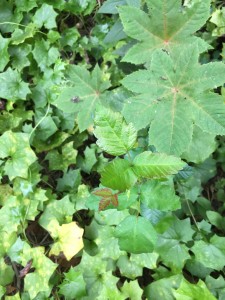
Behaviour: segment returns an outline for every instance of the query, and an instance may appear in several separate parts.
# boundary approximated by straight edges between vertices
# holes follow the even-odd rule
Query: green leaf
[[[115,235],[119,240],[119,245],[121,249],[131,253],[136,253],[134,254],[143,253],[148,253],[153,251],[156,242],[157,236],[155,230],[149,221],[148,221],[142,217],[128,216],[116,227]]]
[[[142,275],[143,269],[141,266],[136,264],[135,261],[133,261],[131,262],[127,255],[123,255],[121,256],[120,256],[117,262],[117,267],[119,268],[121,275],[128,278],[133,280],[138,277]]]
[[[58,179],[57,180],[57,188],[56,186],[57,191],[70,191],[68,192],[76,191],[78,187],[81,183],[81,179],[80,170],[72,170],[72,169],[65,173],[64,173],[63,177]]]
[[[123,155],[133,148],[137,138],[137,133],[135,129],[131,123],[127,125],[123,119],[121,114],[108,110],[102,109],[96,113],[95,122],[96,127],[94,131],[94,134],[98,140],[97,141],[97,145],[102,149],[108,153],[115,156]]]
[[[136,156],[133,162],[133,166],[132,168],[135,173],[138,177],[153,178],[163,178],[169,175],[177,173],[180,170],[185,166],[185,163],[183,162],[178,158],[173,156],[169,156],[165,154],[157,153],[153,153],[149,151],[146,151]]]
[[[11,180],[18,176],[20,177],[27,178],[29,166],[37,159],[32,149],[30,148],[28,135],[23,133],[14,133],[10,131],[6,131],[0,138],[0,158],[7,158],[4,168],[5,173],[9,176],[10,180]]]
[[[123,285],[121,289],[122,292],[125,298],[128,298],[134,300],[140,300],[142,297],[143,291],[138,284],[138,282],[136,281],[132,281],[128,282],[126,281]]]
[[[92,148],[86,147],[86,149],[84,151],[84,159],[82,156],[78,156],[77,163],[77,167],[78,167],[83,171],[89,174],[92,170],[93,166],[97,163],[96,152],[96,148]]]
[[[148,0],[147,3],[149,14],[137,8],[124,6],[119,8],[120,17],[124,27],[124,31],[131,37],[139,41],[139,42],[128,51],[123,59],[123,61],[139,64],[151,61],[151,57],[155,50],[162,48],[171,51],[178,45],[193,44],[197,38],[191,35],[198,30],[204,25],[208,18],[210,13],[210,0],[204,1],[196,1],[191,8],[183,7],[182,8],[181,1],[168,0]],[[204,49],[208,48],[199,38],[199,42]]]
[[[203,299],[212,300],[216,300],[216,299],[210,292],[205,284],[202,280],[199,280],[197,284],[192,284],[187,281],[188,280],[183,279],[181,282],[180,286],[177,290],[173,290],[173,295],[174,295],[176,300],[196,300]]]
[[[86,291],[85,284],[82,273],[80,272],[75,271],[73,268],[70,268],[69,272],[63,274],[65,275],[63,282],[59,285],[59,293],[69,300],[73,300],[75,298],[74,297],[78,299],[86,295]]]
[[[80,66],[69,66],[68,70],[68,74],[72,87],[64,87],[61,92],[63,94],[63,98],[60,93],[58,98],[53,104],[57,106],[58,108],[68,112],[68,108],[71,112],[75,112],[79,111],[77,120],[80,131],[83,131],[93,124],[93,116],[97,102],[106,102],[107,98],[105,90],[111,86],[108,80],[103,78],[103,73],[97,64],[91,74],[84,67]],[[78,97],[78,103],[71,103],[71,97]]]
[[[49,42],[43,39],[35,42],[35,46],[32,52],[33,56],[41,70],[41,71],[45,72],[53,63],[55,63],[59,56],[60,55],[58,49],[54,47],[51,47]]]
[[[23,82],[18,71],[9,68],[4,72],[0,74],[0,97],[4,99],[16,101],[17,100],[25,100],[27,95],[30,91],[27,83]]]
[[[0,72],[2,72],[9,61],[9,57],[8,50],[9,39],[1,37],[3,36],[1,34],[0,37],[0,54],[1,58],[0,63]]]
[[[178,288],[182,279],[182,275],[175,275],[170,277],[157,280],[148,285],[145,291],[145,295],[146,295],[148,299],[155,300],[165,300],[163,299],[170,300],[174,300],[173,291],[172,289],[174,288]]]
[[[211,224],[215,226],[219,229],[225,231],[225,228],[224,219],[218,212],[212,211],[207,211],[206,214]]]
[[[185,243],[192,240],[192,237],[194,232],[191,227],[189,219],[181,220],[176,219],[172,224],[163,234],[159,236],[158,242],[156,248],[156,252],[159,253],[163,263],[177,271],[182,269],[186,260],[190,258],[188,251],[189,250]]]
[[[152,58],[149,70],[140,70],[124,78],[122,82],[125,87],[137,94],[139,98],[130,98],[125,105],[123,112],[125,116],[129,115],[128,120],[133,119],[134,126],[138,128],[143,127],[151,123],[149,134],[150,144],[155,146],[157,151],[178,155],[182,154],[188,147],[191,141],[193,130],[193,123],[199,126],[202,130],[207,132],[221,135],[225,133],[225,106],[222,99],[219,95],[207,92],[208,90],[218,87],[224,83],[225,69],[225,64],[218,62],[201,65],[197,62],[199,53],[198,46],[194,43],[184,48],[176,49],[170,55],[166,52],[160,51],[155,52]],[[133,116],[133,109],[129,108],[134,104],[137,111],[142,111],[143,123],[139,121],[135,121],[137,118],[135,113]]]
[[[35,269],[36,270],[32,273],[28,273],[25,277],[24,282],[24,291],[25,291],[29,292],[30,298],[33,299],[36,297],[39,292],[46,292],[48,296],[49,295],[51,291],[51,287],[49,284],[49,280],[55,270],[57,266],[58,265],[54,263],[48,258],[44,255],[45,250],[44,247],[39,247],[31,248],[26,244],[24,248],[23,252],[21,256],[22,260],[21,263],[24,267],[31,258],[32,260],[32,265]]]
[[[49,224],[48,226],[48,230],[49,230],[52,237],[56,240],[52,246],[49,254],[52,255],[52,254],[57,256],[58,255],[59,255],[62,251],[68,261],[83,248],[83,242],[82,238],[84,230],[79,227],[75,222],[73,222],[59,226],[55,220],[50,221],[50,223],[55,223],[53,224]]]
[[[115,190],[124,191],[131,188],[136,182],[137,178],[131,168],[131,164],[127,161],[119,158],[117,158],[105,166],[105,167],[101,173],[101,183],[105,186],[111,188]]]
[[[182,156],[185,160],[190,161],[196,163],[200,163],[210,156],[210,154],[214,152],[216,148],[217,144],[215,140],[215,134],[204,134],[204,132],[198,127],[196,126],[195,125],[191,143],[188,148],[182,155]]]
[[[39,28],[40,28],[43,26],[47,29],[51,29],[56,27],[56,24],[55,19],[57,15],[57,14],[51,5],[44,3],[36,12],[32,18],[35,25]]]
[[[141,202],[145,204],[148,208],[152,209],[156,209],[162,211],[166,211],[175,210],[180,208],[180,203],[179,198],[175,194],[174,188],[166,183],[155,180],[150,180],[152,181],[148,181],[141,185],[141,192],[140,196]]]
[[[222,239],[223,244],[225,238],[217,237],[215,236],[211,238],[210,243],[207,243],[203,241],[195,241],[194,245],[191,249],[195,256],[196,261],[200,262],[201,263],[206,267],[211,268],[217,270],[222,270],[225,264],[225,250],[219,245],[217,245],[217,240],[219,239],[217,238]]]

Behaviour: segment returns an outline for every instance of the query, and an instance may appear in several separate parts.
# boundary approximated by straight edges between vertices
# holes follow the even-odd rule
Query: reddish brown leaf
[[[118,196],[119,195],[115,194],[111,197],[111,202],[116,208],[118,205]]]
[[[106,207],[110,205],[111,201],[111,199],[109,198],[102,198],[99,203],[99,211],[101,211],[105,209]]]
[[[104,197],[104,198],[112,196],[112,191],[110,189],[106,188],[103,188],[92,192],[92,194],[96,195],[97,196]]]

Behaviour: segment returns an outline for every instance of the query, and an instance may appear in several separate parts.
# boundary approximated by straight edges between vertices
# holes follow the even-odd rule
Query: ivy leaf
[[[160,254],[161,258],[165,264],[177,271],[182,269],[186,260],[190,258],[188,251],[189,250],[185,243],[192,240],[192,237],[194,232],[191,227],[189,219],[181,220],[176,219],[171,225],[163,234],[159,236],[158,242],[156,248],[156,252]]]
[[[111,188],[115,190],[124,191],[131,188],[136,182],[137,178],[131,168],[131,164],[127,161],[119,158],[117,158],[105,166],[105,167],[101,173],[101,183],[105,186]]]
[[[10,131],[6,131],[0,138],[0,158],[7,158],[4,168],[5,173],[8,175],[10,180],[11,180],[18,176],[20,177],[27,178],[29,166],[37,159],[32,149],[30,148],[28,135],[23,133],[15,133]]]
[[[122,114],[108,110],[102,109],[96,113],[95,122],[96,127],[94,131],[94,134],[98,140],[97,141],[98,146],[105,151],[110,154],[116,156],[122,155],[126,153],[133,148],[137,138],[137,132],[131,123],[127,125],[123,119]]]
[[[206,285],[202,280],[199,280],[197,284],[192,284],[187,281],[188,280],[183,279],[181,282],[180,287],[176,290],[173,289],[173,295],[175,296],[176,300],[191,299],[199,299],[216,300],[216,298],[211,294]]]
[[[84,230],[78,226],[75,222],[70,222],[72,223],[64,224],[55,228],[54,229],[54,233],[50,232],[51,234],[56,240],[53,245],[51,249],[49,254],[59,255],[61,251],[62,252],[63,252],[65,256],[68,261],[83,248],[83,242],[82,237]]]
[[[35,25],[39,28],[40,28],[43,26],[47,29],[51,29],[56,27],[56,24],[55,19],[57,15],[57,14],[51,5],[44,3],[36,12],[33,17],[33,21]]]
[[[173,288],[178,288],[182,279],[182,275],[178,274],[180,275],[177,275],[171,276],[167,278],[163,278],[159,280],[157,280],[148,285],[146,289],[145,288],[145,293],[148,299],[157,300],[163,300],[165,299],[170,300],[174,300],[173,292]]]
[[[128,282],[126,281],[121,289],[121,290],[123,294],[126,299],[128,298],[134,300],[138,300],[142,298],[143,291],[140,287],[137,281],[132,281]]]
[[[140,194],[141,202],[144,204],[149,208],[154,210],[165,211],[175,210],[180,208],[180,203],[179,198],[175,194],[174,188],[163,182],[161,182],[157,180],[150,180],[152,181],[148,181],[141,185],[141,196]]]
[[[97,64],[91,74],[84,67],[80,66],[70,66],[68,69],[68,73],[70,81],[73,86],[71,87],[66,87],[60,92],[64,94],[62,98],[60,93],[58,98],[53,104],[67,113],[69,108],[71,112],[78,112],[77,120],[80,131],[83,131],[93,124],[93,116],[96,105],[99,102],[103,102],[107,101],[107,94],[103,92],[110,87],[110,83],[107,79],[103,79],[103,73]],[[78,103],[71,103],[71,95],[74,97],[78,97]],[[67,106],[69,102],[70,106]]]
[[[145,12],[137,8],[126,6],[118,8],[125,32],[131,37],[139,41],[139,42],[128,51],[123,59],[123,61],[139,64],[150,62],[152,55],[156,49],[162,48],[170,51],[178,45],[193,44],[197,39],[202,48],[203,49],[207,49],[206,43],[201,40],[191,35],[202,27],[210,16],[210,0],[202,1],[196,1],[191,8],[183,7],[181,1],[167,0],[147,0],[147,6],[149,11],[149,15]]]
[[[58,284],[59,289],[59,293],[69,300],[73,300],[75,298],[80,299],[78,298],[82,297],[86,295],[86,288],[82,273],[80,272],[75,271],[73,268],[70,268],[69,272],[65,273],[64,274],[64,278],[63,282],[59,285]]]
[[[157,237],[155,230],[149,221],[142,217],[137,217],[132,215],[125,218],[116,228],[115,232],[115,236],[119,239],[119,243],[120,249],[135,254],[152,252],[156,243]]]
[[[4,72],[0,74],[0,97],[4,99],[16,101],[17,100],[25,100],[27,95],[30,91],[27,83],[23,82],[19,73],[17,70],[13,70],[9,68]]]
[[[24,281],[24,291],[30,292],[29,293],[31,299],[35,299],[35,298],[39,292],[45,292],[49,295],[51,291],[51,287],[49,284],[49,280],[55,270],[57,266],[57,264],[53,263],[50,259],[45,256],[44,251],[45,251],[44,247],[40,247],[32,248],[26,244],[25,244],[23,252],[21,255],[21,264],[25,266],[30,259],[34,260],[33,261],[31,266],[35,268],[35,271],[33,273],[29,273],[25,276]]]
[[[153,153],[149,151],[145,151],[135,157],[132,168],[134,172],[138,177],[153,178],[163,178],[169,175],[177,173],[180,170],[185,166],[185,163],[183,162],[178,158],[173,156],[169,156],[165,154],[157,153]]]
[[[192,250],[195,255],[195,260],[203,264],[205,267],[210,268],[217,270],[222,270],[225,264],[225,253],[224,246],[222,248],[221,245],[217,242],[221,240],[224,245],[224,243],[225,238],[214,235],[210,240],[210,244],[203,241],[196,241],[194,245],[191,250]]]
[[[221,135],[225,133],[225,107],[222,97],[216,94],[209,93],[208,90],[218,87],[224,83],[225,69],[225,65],[220,62],[210,63],[202,65],[198,64],[198,47],[195,43],[184,48],[176,49],[170,55],[164,51],[160,51],[155,52],[152,58],[150,69],[137,71],[123,79],[123,85],[135,93],[144,96],[140,102],[138,98],[131,99],[125,104],[123,114],[128,122],[132,120],[135,127],[139,129],[151,123],[149,134],[150,140],[150,144],[153,144],[159,152],[164,152],[170,154],[180,155],[188,148],[193,134],[193,123],[199,126],[202,130],[207,132]],[[129,108],[134,104],[137,111],[143,111],[143,124],[140,120],[136,123],[135,118],[136,115],[132,115],[133,110]],[[145,102],[145,112],[143,109],[143,102]],[[149,118],[147,122],[148,114]]]

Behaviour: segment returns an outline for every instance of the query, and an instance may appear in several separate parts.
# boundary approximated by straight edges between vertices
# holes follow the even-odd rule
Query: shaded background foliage
[[[224,263],[225,259],[224,238],[224,187],[225,157],[223,120],[218,121],[214,131],[205,134],[199,124],[183,139],[186,128],[181,127],[182,133],[175,134],[175,142],[171,148],[158,141],[157,129],[165,134],[168,127],[153,123],[144,113],[140,118],[140,103],[152,99],[163,103],[163,93],[157,94],[168,79],[163,72],[163,63],[172,59],[168,58],[169,49],[162,54],[155,54],[155,72],[153,77],[149,57],[141,54],[147,47],[144,33],[139,44],[132,24],[138,16],[148,12],[147,4],[152,1],[124,0],[95,1],[91,0],[80,1],[2,0],[0,6],[0,176],[0,296],[5,299],[181,299],[185,296],[191,299],[225,299]],[[201,6],[206,8],[199,26],[177,37],[177,41],[182,44],[189,40],[188,52],[184,48],[179,59],[191,52],[197,40],[199,48],[195,62],[198,68],[206,66],[210,62],[222,62],[219,76],[206,77],[206,83],[200,92],[211,90],[211,100],[220,102],[217,107],[220,114],[225,91],[220,87],[224,82],[224,1],[205,1]],[[140,157],[149,156],[151,150],[156,157],[158,151],[179,156],[187,162],[186,166],[175,160],[172,171],[164,170],[164,178],[147,180],[141,177],[157,177],[157,170],[149,175],[149,166],[140,166]],[[181,121],[191,126],[193,121],[185,107],[180,105]],[[182,7],[196,12],[199,2],[185,0]],[[194,76],[203,77],[193,68],[187,72],[187,80]],[[145,83],[154,81],[157,89],[152,91]],[[162,120],[169,120],[168,115],[164,119],[163,108],[168,112],[170,108],[161,106]],[[137,83],[144,80],[147,91],[145,96],[143,87]],[[190,87],[191,93],[200,87],[196,83]],[[131,240],[127,244],[127,234]],[[158,72],[160,80],[154,75]],[[165,176],[179,172],[174,176]]]

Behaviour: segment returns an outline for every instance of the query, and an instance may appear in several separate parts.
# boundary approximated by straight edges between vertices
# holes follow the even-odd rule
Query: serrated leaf
[[[137,132],[132,124],[126,124],[122,117],[123,116],[119,113],[108,110],[102,109],[96,113],[95,122],[96,127],[94,131],[94,135],[98,138],[97,142],[98,146],[109,154],[117,156],[122,155],[126,153],[133,148],[137,138]]]
[[[141,253],[148,253],[153,251],[157,238],[156,232],[151,223],[142,217],[128,216],[117,226],[115,231],[115,235],[119,240],[119,245],[121,250],[124,250],[130,253],[138,254]]]
[[[6,131],[0,138],[0,158],[7,158],[4,168],[5,173],[9,176],[10,180],[11,180],[18,176],[20,177],[27,178],[29,166],[37,159],[32,149],[30,148],[28,135],[24,133],[15,133],[10,131]]]
[[[133,100],[131,97],[124,106],[124,116],[130,120],[133,118],[133,124],[138,128],[142,126],[147,126],[150,122],[149,143],[155,146],[158,152],[165,152],[169,154],[181,155],[189,146],[193,132],[193,123],[197,125],[204,131],[221,135],[225,133],[225,106],[221,96],[208,92],[208,90],[218,87],[224,83],[225,71],[225,65],[219,62],[200,65],[198,62],[199,51],[196,43],[173,51],[170,55],[163,51],[158,50],[154,54],[151,61],[150,69],[138,71],[124,78],[122,82],[125,87],[137,94],[139,98],[134,98],[134,104],[137,111],[142,111],[143,123],[135,119],[136,116],[131,108],[133,104]]]
[[[79,126],[80,131],[83,131],[93,124],[93,118],[96,105],[99,102],[103,102],[108,99],[104,93],[106,89],[110,87],[110,84],[108,80],[103,80],[103,74],[98,65],[97,64],[91,74],[84,67],[80,66],[70,66],[68,69],[68,74],[70,81],[73,86],[62,88],[63,98],[60,93],[58,99],[54,103],[58,108],[66,111],[67,113],[69,108],[71,112],[78,112],[78,117],[77,121]],[[78,103],[71,103],[71,96],[80,98]],[[69,107],[68,102],[70,105]]]
[[[182,7],[181,1],[167,0],[148,0],[147,3],[149,14],[135,7],[126,7],[126,6],[118,8],[125,32],[131,37],[139,41],[139,42],[128,51],[123,60],[131,63],[140,64],[151,61],[151,56],[156,49],[162,48],[170,51],[178,45],[192,44],[196,41],[196,37],[192,36],[192,34],[203,26],[208,18],[210,13],[210,0],[204,1],[198,1],[190,8]],[[206,49],[207,47],[199,38],[199,43],[202,43],[201,47]]]
[[[134,172],[138,177],[153,178],[163,178],[169,175],[177,173],[180,170],[185,166],[185,163],[183,162],[178,158],[174,156],[169,156],[165,154],[157,153],[153,153],[149,151],[146,151],[136,156],[133,162],[133,166],[132,168]]]
[[[52,246],[49,254],[59,255],[62,251],[65,256],[67,260],[69,260],[83,248],[83,242],[82,238],[84,230],[78,226],[75,222],[72,222],[67,224],[63,224],[57,228],[56,227],[57,235],[55,232],[53,237],[57,239]]]
[[[137,178],[131,168],[131,164],[127,161],[119,158],[117,158],[105,166],[105,167],[101,173],[101,183],[105,186],[111,188],[115,190],[124,191],[131,188],[136,182]]]

